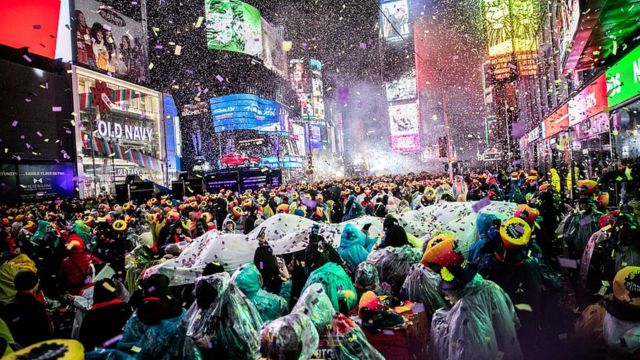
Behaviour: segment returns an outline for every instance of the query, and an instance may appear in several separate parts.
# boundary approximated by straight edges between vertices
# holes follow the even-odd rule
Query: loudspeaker
[[[173,181],[172,183],[171,190],[172,196],[176,199],[182,199],[182,198],[185,194],[186,189],[185,186],[185,182],[181,180],[177,181]]]
[[[151,182],[142,182],[140,183],[134,183],[129,186],[129,194],[130,200],[135,200],[139,203],[145,202],[154,196],[155,185]]]
[[[129,201],[128,186],[127,184],[117,184],[115,185],[116,193],[116,202],[120,204],[122,204]]]
[[[191,179],[184,181],[184,187],[185,195],[188,196],[193,196],[199,194],[201,195],[205,193],[205,188],[204,183],[202,178],[193,178],[195,179]]]
[[[125,179],[125,184],[130,184],[143,182],[143,181],[138,175],[132,174],[134,175],[127,175]]]

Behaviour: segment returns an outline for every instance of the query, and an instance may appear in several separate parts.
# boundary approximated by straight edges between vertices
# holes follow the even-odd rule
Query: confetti
[[[222,76],[218,75],[216,75],[216,80],[220,81],[218,82],[223,82],[224,80],[224,78]]]
[[[174,55],[178,55],[177,56],[181,55],[181,53],[182,47],[180,45],[176,45],[175,48]]]
[[[16,127],[18,125],[18,121],[16,120],[14,120],[11,125],[12,127]]]
[[[32,60],[29,56],[25,54],[24,56],[23,54],[23,59],[27,61],[28,62],[32,62]]]
[[[52,111],[55,112],[60,112],[62,111],[62,107],[58,106],[54,106],[53,108],[52,106]]]
[[[204,19],[205,18],[201,16],[199,17],[198,17],[196,22],[195,24],[195,28],[199,28],[202,24]]]

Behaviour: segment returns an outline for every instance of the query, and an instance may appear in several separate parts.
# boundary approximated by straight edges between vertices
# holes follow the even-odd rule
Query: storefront
[[[582,171],[581,177],[596,178],[604,167],[608,166],[611,161],[611,148],[609,138],[609,125],[607,109],[607,86],[605,74],[602,74],[584,88],[577,94],[569,100],[568,105],[569,122],[574,164]]]
[[[543,133],[544,138],[540,145],[542,149],[540,158],[542,159],[541,163],[543,164],[546,171],[552,167],[559,170],[567,168],[569,163],[570,155],[568,143],[568,130],[569,125],[568,108],[568,104],[566,103],[561,106],[553,113],[544,120],[543,125]]]
[[[127,175],[136,175],[143,179],[165,186],[168,182],[165,166],[166,151],[162,104],[162,94],[158,92],[78,67],[73,67],[74,103],[76,134],[76,148],[78,156],[78,167],[80,195],[83,197],[94,196],[100,193],[115,193],[115,184],[124,181]]]
[[[540,147],[541,131],[541,125],[535,127],[524,136],[521,140],[525,146],[521,146],[522,152],[522,156],[527,166],[535,169],[541,168],[542,163],[541,165],[540,161],[541,157],[540,155],[541,151]]]
[[[608,103],[611,116],[611,140],[614,159],[618,162],[624,162],[633,161],[640,157],[640,112],[640,75],[638,75],[638,65],[640,61],[640,47],[637,47],[606,71]]]

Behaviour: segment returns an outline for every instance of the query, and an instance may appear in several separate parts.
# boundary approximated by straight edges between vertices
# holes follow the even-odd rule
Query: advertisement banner
[[[393,0],[391,1],[383,1],[381,5],[380,24],[382,35],[387,41],[398,41],[410,34],[409,17],[409,9],[407,0]]]
[[[260,56],[265,66],[279,75],[284,78],[287,78],[288,74],[288,66],[287,53],[283,49],[283,41],[282,28],[276,28],[264,19],[262,19],[262,52]]]
[[[548,138],[564,130],[569,126],[568,109],[568,104],[565,103],[557,110],[552,114],[545,119],[543,123],[544,133],[544,139]]]
[[[148,55],[146,29],[142,20],[142,5],[138,2],[127,3],[126,6],[111,6],[112,1],[107,4],[94,0],[76,0],[75,5],[74,18],[76,29],[76,59],[77,63],[122,77],[134,82],[148,81]]]
[[[273,169],[282,168],[288,169],[297,168],[302,168],[303,162],[303,158],[299,156],[286,156],[282,157],[278,160],[277,156],[272,156],[266,157],[261,158],[259,167],[268,167]]]
[[[18,173],[16,170],[16,165],[14,164],[0,163],[0,199],[3,201],[13,201],[17,200],[18,190],[17,179]]]
[[[640,46],[637,47],[606,71],[606,76],[608,100],[608,106],[612,108],[640,94]]]
[[[385,84],[386,88],[386,92],[387,102],[412,99],[416,99],[416,77],[415,68],[403,75],[398,79],[391,82]]]
[[[322,147],[322,133],[320,127],[316,125],[309,125],[309,145],[312,150],[315,149],[321,149]]]
[[[74,175],[75,163],[50,163],[48,164],[19,164],[18,169],[20,192],[20,196],[23,200],[46,199],[51,199],[57,197],[72,197],[77,196],[74,181]]]
[[[410,103],[402,104],[393,104],[389,106],[390,129],[392,149],[396,151],[409,152],[420,151],[419,123],[418,110],[417,105],[414,101]]]
[[[188,117],[198,115],[207,114],[208,116],[209,110],[209,104],[206,102],[198,102],[200,103],[192,104],[187,104],[183,105],[182,110],[181,116],[184,117]]]
[[[605,74],[600,76],[571,99],[568,104],[569,126],[573,126],[607,109],[608,104],[607,99],[607,86]]]
[[[220,173],[211,174],[206,177],[206,186],[207,190],[211,193],[217,193],[222,189],[226,190],[239,191],[239,173],[235,171],[230,172]]]
[[[221,132],[235,130],[254,130],[264,132],[269,132],[286,133],[287,129],[283,109],[277,101],[263,99],[253,94],[235,94],[210,99],[210,103],[214,129],[217,132]]]
[[[262,52],[262,29],[261,18],[259,10],[250,5],[238,0],[205,0],[205,7],[207,46],[209,50],[218,50],[236,52],[242,53],[258,57]]]

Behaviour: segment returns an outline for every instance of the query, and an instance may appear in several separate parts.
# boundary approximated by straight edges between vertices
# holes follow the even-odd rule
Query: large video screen
[[[263,99],[253,94],[235,94],[210,99],[211,112],[213,120],[214,130],[217,132],[222,132],[236,130],[253,130],[264,132],[286,133],[286,127],[284,111],[277,101]]]
[[[94,0],[75,0],[74,20],[76,27],[76,59],[78,63],[122,77],[135,82],[148,81],[148,56],[146,30],[141,20],[142,12],[140,3],[133,2],[125,8],[108,4]],[[129,16],[125,15],[125,10]]]
[[[49,199],[57,197],[73,197],[77,195],[74,181],[75,167],[74,163],[48,163],[44,164],[19,164],[18,169],[20,192],[20,197],[22,200],[45,199]]]
[[[0,150],[0,159],[23,161],[28,160],[52,160],[57,159],[64,161],[73,158],[75,154],[74,130],[71,121],[73,109],[73,99],[70,95],[72,88],[70,78],[67,74],[61,74],[53,73],[7,61],[0,60],[0,107]]]
[[[1,0],[0,5],[0,43],[14,48],[27,48],[30,53],[54,59],[59,58],[66,62],[71,60],[71,40],[69,6],[69,0]]]
[[[410,34],[409,19],[409,9],[407,0],[393,0],[391,1],[384,1],[381,5],[382,13],[380,14],[381,30],[384,38],[391,41],[400,40]]]
[[[259,10],[250,5],[238,0],[205,0],[206,24],[207,47],[211,50],[219,50],[243,53],[254,56],[259,56],[262,51],[262,29],[261,18]]]
[[[396,151],[407,152],[420,151],[419,121],[417,103],[412,102],[410,103],[389,105],[390,128],[392,149]]]
[[[398,79],[391,82],[386,83],[386,95],[388,101],[395,101],[412,99],[416,99],[416,74],[414,68],[411,71],[404,74]]]

